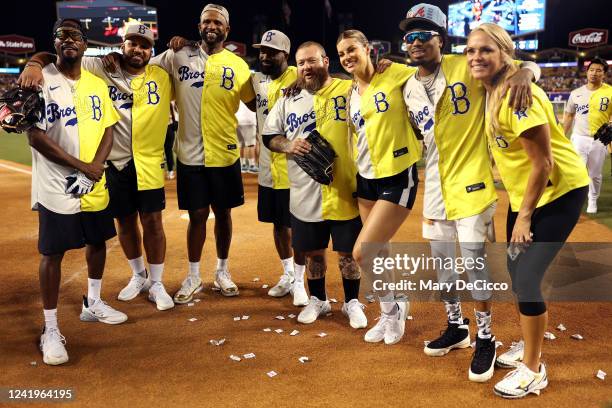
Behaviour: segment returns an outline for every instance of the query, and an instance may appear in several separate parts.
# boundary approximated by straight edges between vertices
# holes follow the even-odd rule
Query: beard
[[[297,84],[301,89],[305,89],[312,93],[318,91],[323,85],[330,75],[325,67],[316,67],[311,69],[311,78],[308,80],[301,76],[297,79]]]
[[[276,77],[280,76],[281,72],[281,66],[273,63],[272,64],[267,66],[260,63],[260,68],[262,73],[265,75]]]
[[[220,31],[214,31],[212,30],[206,31],[202,30],[204,31],[200,31],[200,36],[203,42],[210,47],[223,42],[225,39],[225,35]],[[209,35],[207,34],[215,34],[213,39],[209,39]]]
[[[148,63],[150,58],[148,59],[144,57],[146,56],[140,56],[141,60],[141,62],[136,61],[132,55],[128,55],[124,54],[124,60],[125,64],[133,68],[139,69],[147,65]]]

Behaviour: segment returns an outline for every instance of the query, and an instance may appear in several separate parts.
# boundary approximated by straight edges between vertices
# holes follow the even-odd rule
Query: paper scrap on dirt
[[[300,358],[298,359],[300,363],[305,363],[311,361],[309,357],[305,356],[300,356],[302,357],[298,357]]]
[[[295,336],[299,334],[299,331],[297,330],[293,330],[290,334],[290,336]]]
[[[267,284],[263,284],[262,287],[262,289],[266,289],[270,286]]]
[[[332,312],[328,312],[327,314],[326,312],[326,317],[329,317],[333,315],[333,313]]]
[[[209,340],[209,343],[215,346],[220,346],[224,344],[226,340],[227,339],[223,338],[218,340],[213,339]]]
[[[601,370],[598,370],[597,375],[596,373],[596,377],[600,379],[601,380],[605,380],[605,376],[606,378],[607,373]]]
[[[317,335],[317,336],[322,338],[327,336],[327,333],[322,332],[318,334]]]
[[[289,314],[288,317],[292,319],[296,317],[296,315],[294,314]]]
[[[243,357],[246,359],[250,359],[255,358],[255,354],[253,353],[248,353],[243,355]]]
[[[576,340],[582,340],[585,338],[582,335],[578,334],[574,334],[570,336],[572,337],[571,338],[575,339]]]
[[[413,320],[413,316],[412,315],[408,315],[407,317],[406,315],[406,320]]]
[[[235,361],[241,361],[241,358],[238,356],[234,355],[230,355],[229,358]]]
[[[194,299],[194,302],[197,303],[201,302],[201,299]]]
[[[193,322],[197,321],[199,319],[195,318],[191,318],[189,319],[188,320],[188,321]]]
[[[258,277],[256,277],[251,280],[254,282],[259,282],[260,280],[260,278]]]
[[[251,317],[248,315],[243,315],[242,318],[242,320],[247,320]]]
[[[33,366],[37,366],[37,362],[35,361],[33,361],[29,363],[31,364],[29,365]]]
[[[190,302],[186,305],[189,307],[191,307],[195,305],[195,303],[194,302]]]
[[[331,303],[337,303],[337,300],[334,298],[330,298],[329,301]]]
[[[285,320],[285,317],[281,315],[279,315],[275,317],[275,319],[280,320]]]
[[[264,328],[263,331],[266,332],[271,332],[272,331],[271,328]]]
[[[266,374],[271,378],[272,378],[278,375],[275,371],[271,371]]]
[[[557,327],[558,330],[560,331],[564,331],[568,330],[566,328],[563,324],[559,324]]]
[[[237,316],[232,319],[235,321],[240,321],[241,319],[241,317],[239,316]]]
[[[544,334],[544,338],[548,340],[555,340],[556,338],[556,337],[553,333],[549,332],[545,332]]]
[[[274,331],[279,334],[283,333],[284,331],[285,330],[278,328],[280,329],[275,329]]]

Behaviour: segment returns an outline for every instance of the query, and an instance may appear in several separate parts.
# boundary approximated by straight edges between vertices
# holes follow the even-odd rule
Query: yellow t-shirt
[[[172,98],[172,84],[168,74],[160,67],[148,65],[144,74],[132,79],[130,86],[133,92],[132,119],[132,148],[138,183],[138,190],[158,189],[164,187],[164,144],[170,111],[170,102]]]
[[[522,133],[531,128],[542,125],[548,125],[550,130],[550,138],[554,165],[549,178],[549,182],[537,205],[538,208],[551,202],[570,191],[589,184],[589,178],[584,163],[564,133],[562,127],[557,121],[551,104],[545,92],[536,85],[532,83],[533,104],[530,108],[520,111],[513,110],[509,105],[509,94],[505,97],[499,113],[500,130],[494,138],[488,138],[490,148],[505,187],[509,195],[512,211],[518,212],[522,204],[531,170],[531,162],[519,139]]]
[[[204,162],[207,167],[224,167],[232,165],[239,159],[239,151],[237,147],[237,120],[235,114],[238,110],[240,100],[248,104],[255,96],[250,79],[251,74],[247,63],[239,57],[225,49],[220,52],[209,56],[206,61],[201,103],[201,124],[204,148]]]
[[[589,110],[588,117],[590,134],[593,136],[602,125],[609,122],[612,115],[612,86],[604,83],[599,89],[592,93],[589,102]]]

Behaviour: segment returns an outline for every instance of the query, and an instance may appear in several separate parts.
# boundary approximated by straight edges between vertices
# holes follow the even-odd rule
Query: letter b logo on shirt
[[[600,103],[600,111],[604,112],[605,111],[607,110],[610,102],[610,99],[607,97],[602,97]]]
[[[332,98],[334,104],[335,116],[335,120],[340,121],[345,121],[346,119],[346,98],[343,96],[338,96]],[[341,111],[344,111],[345,113],[344,117],[341,115]]]
[[[377,112],[378,113],[386,112],[389,108],[389,104],[386,99],[386,95],[382,92],[377,92],[379,93],[374,94],[374,102],[376,106]]]
[[[159,102],[160,98],[158,92],[157,94],[158,88],[158,84],[154,81],[150,81],[146,83],[148,90],[148,104],[152,105],[156,105]]]
[[[98,121],[101,119],[102,115],[101,106],[101,102],[100,98],[96,95],[92,95],[94,96],[90,96],[92,108],[92,119]]]
[[[470,103],[467,97],[467,89],[466,85],[460,82],[456,82],[448,87],[451,93],[451,101],[454,105],[454,109],[453,114],[464,114],[468,112],[470,107]]]
[[[221,87],[227,90],[232,90],[234,86],[234,81],[233,81],[235,74],[232,68],[223,66],[223,72],[221,84]]]

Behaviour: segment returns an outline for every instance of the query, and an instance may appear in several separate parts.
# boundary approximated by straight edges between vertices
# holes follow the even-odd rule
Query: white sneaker
[[[65,346],[66,342],[65,337],[60,333],[59,329],[47,329],[45,328],[40,338],[39,347],[43,354],[43,363],[50,365],[59,365],[67,362],[69,359]]]
[[[394,344],[400,341],[404,334],[405,329],[406,315],[407,308],[409,303],[401,301],[396,303],[398,309],[395,313],[388,316],[389,320],[388,325],[387,323],[384,338],[385,344],[390,345]]]
[[[308,324],[312,323],[317,320],[320,315],[328,313],[331,311],[331,306],[328,300],[323,301],[319,300],[316,296],[311,296],[308,305],[298,314],[297,321],[304,324]]]
[[[259,167],[256,165],[250,165],[247,171],[252,174],[257,174],[259,171]]]
[[[518,367],[520,363],[522,363],[524,352],[524,341],[520,340],[519,342],[513,342],[508,351],[498,356],[496,360],[496,366],[503,368],[514,368]]]
[[[84,295],[83,300],[82,311],[80,315],[80,320],[90,322],[100,322],[108,324],[119,324],[124,322],[128,319],[127,315],[113,308],[103,301],[99,299],[90,304],[88,299]]]
[[[278,283],[268,291],[268,295],[274,297],[282,297],[288,294],[291,290],[293,282],[293,278],[287,274],[283,274],[280,279]]]
[[[229,297],[233,296],[237,296],[239,293],[238,287],[236,285],[231,279],[231,276],[228,270],[217,270],[215,274],[215,278],[214,285],[221,290],[221,294]]]
[[[143,277],[139,275],[133,275],[130,280],[128,284],[120,291],[117,298],[122,301],[128,301],[133,299],[143,292],[149,289],[151,285],[150,281],[147,277]]]
[[[152,302],[156,303],[156,306],[158,310],[162,311],[170,309],[174,307],[174,303],[172,298],[167,292],[162,282],[154,282],[151,286],[149,290],[149,294],[148,299]]]
[[[174,294],[173,301],[177,304],[184,304],[188,303],[192,301],[195,294],[203,290],[203,285],[202,281],[199,277],[195,277],[188,275],[183,281],[180,289]]]
[[[293,305],[299,307],[308,305],[309,301],[309,298],[304,285],[304,281],[295,281],[292,287],[293,297]]]
[[[548,383],[546,369],[544,363],[540,363],[539,372],[534,372],[522,363],[519,363],[518,367],[514,370],[510,372],[499,382],[494,387],[494,393],[504,398],[515,399],[524,397],[531,393],[539,395],[541,390],[547,387]]]
[[[176,175],[175,177],[175,172],[173,171],[168,171],[166,175],[167,180],[171,180],[175,179]]]
[[[596,201],[589,200],[586,212],[590,214],[594,214],[597,213],[598,210]]]
[[[349,322],[351,327],[355,329],[359,329],[367,327],[367,318],[362,310],[366,307],[356,299],[352,299],[347,303],[345,302],[342,307],[342,313],[349,318]]]

